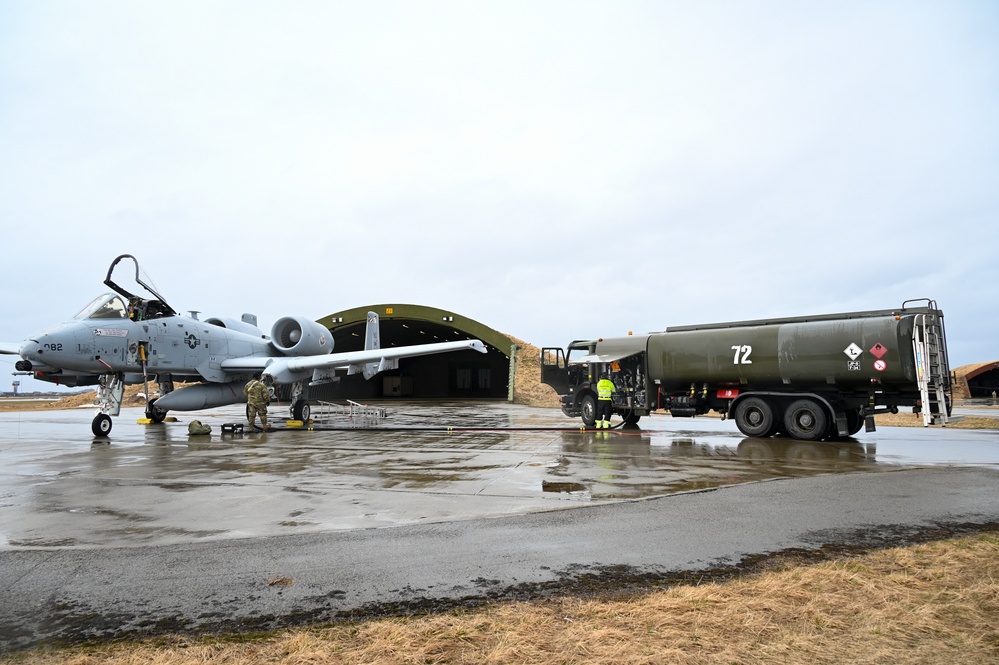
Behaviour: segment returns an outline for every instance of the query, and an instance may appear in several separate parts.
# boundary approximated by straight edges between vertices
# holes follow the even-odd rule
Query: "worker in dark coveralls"
[[[274,377],[265,374],[262,380],[256,374],[255,377],[245,385],[243,391],[247,399],[247,416],[250,426],[256,429],[268,430],[270,427],[267,422],[267,407],[271,401],[269,389]],[[261,421],[261,428],[254,424],[258,413]]]
[[[595,427],[599,429],[611,428],[610,419],[612,411],[612,395],[616,388],[615,384],[611,381],[606,373],[603,373],[597,385],[597,392],[598,396],[596,408],[595,421]]]

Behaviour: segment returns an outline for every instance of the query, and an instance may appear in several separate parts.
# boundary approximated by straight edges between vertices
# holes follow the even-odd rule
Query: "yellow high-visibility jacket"
[[[614,383],[608,379],[601,379],[597,384],[598,400],[611,400],[612,394],[616,389]]]

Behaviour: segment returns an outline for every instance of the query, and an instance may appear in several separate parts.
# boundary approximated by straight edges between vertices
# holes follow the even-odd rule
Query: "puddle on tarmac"
[[[549,470],[545,486],[556,492],[585,492],[593,499],[633,499],[685,491],[708,489],[725,485],[828,473],[888,470],[877,466],[875,445],[854,441],[821,443],[746,438],[729,443],[703,443],[692,437],[676,437],[663,432],[632,431],[603,433],[596,432],[562,433],[558,464]]]

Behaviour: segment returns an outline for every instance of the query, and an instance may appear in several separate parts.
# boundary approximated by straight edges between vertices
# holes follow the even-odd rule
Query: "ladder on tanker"
[[[952,420],[948,415],[951,381],[942,316],[936,308],[935,302],[930,301],[931,312],[918,314],[915,318],[915,328],[913,334],[913,345],[916,359],[917,379],[921,400],[921,411],[924,427],[933,424],[945,425]]]

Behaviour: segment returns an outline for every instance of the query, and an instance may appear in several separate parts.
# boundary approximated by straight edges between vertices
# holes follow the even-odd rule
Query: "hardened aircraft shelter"
[[[971,398],[992,398],[999,390],[999,361],[992,361],[958,368],[955,372],[959,380],[963,378],[967,385],[968,392],[967,396]]]
[[[358,400],[400,397],[411,398],[480,398],[513,399],[514,371],[517,346],[509,337],[472,319],[453,312],[422,305],[404,304],[381,304],[358,307],[334,313],[318,320],[332,332],[335,352],[363,350],[367,313],[372,310],[380,317],[381,347],[387,347],[473,339],[480,339],[489,350],[485,355],[472,350],[401,359],[399,369],[386,371],[367,381],[360,374],[344,376],[336,383],[310,388],[309,398],[324,400],[349,399]]]

